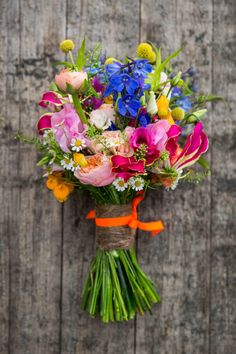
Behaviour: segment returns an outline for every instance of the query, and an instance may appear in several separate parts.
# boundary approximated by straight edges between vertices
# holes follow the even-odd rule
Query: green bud
[[[182,72],[178,72],[176,76],[171,80],[171,85],[172,87],[177,86],[179,82],[181,79]]]
[[[199,102],[200,104],[205,102],[205,97],[206,96],[203,95],[199,96],[197,102],[198,100],[198,104]]]
[[[179,88],[183,86],[184,84],[184,80],[182,79],[180,79],[177,85]]]
[[[194,123],[195,123],[199,121],[199,119],[195,114],[191,114],[187,119],[187,123],[191,124]]]
[[[199,118],[203,116],[207,111],[207,109],[201,109],[203,110],[199,110],[195,112],[192,113],[195,115]]]

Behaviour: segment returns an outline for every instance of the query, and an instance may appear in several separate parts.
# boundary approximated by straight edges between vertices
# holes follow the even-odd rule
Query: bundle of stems
[[[133,319],[136,313],[144,314],[148,309],[151,313],[152,304],[160,302],[160,298],[155,289],[154,283],[147,277],[141,269],[137,261],[134,249],[132,248],[127,250],[122,249],[107,251],[97,249],[96,254],[90,265],[89,273],[86,279],[82,295],[82,309],[88,311],[91,316],[100,315],[104,323],[111,321],[120,321]]]

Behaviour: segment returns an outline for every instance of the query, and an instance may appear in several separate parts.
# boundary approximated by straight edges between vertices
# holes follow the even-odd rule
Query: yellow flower
[[[162,117],[164,118],[168,113],[169,105],[169,101],[166,96],[162,95],[157,101],[158,113],[158,115],[161,119]]]
[[[46,180],[46,185],[48,189],[53,190],[58,184],[58,178],[52,175],[49,175],[47,181]]]
[[[74,42],[72,40],[68,39],[65,40],[60,43],[60,48],[62,52],[66,53],[74,49]]]
[[[84,155],[85,154],[79,153],[74,153],[73,155],[73,159],[77,166],[78,164],[81,167],[85,167],[89,164],[88,163]]]
[[[179,121],[177,120],[181,120],[183,119],[185,115],[185,111],[181,108],[179,107],[174,108],[171,112],[171,116],[172,114],[173,119]]]
[[[68,184],[63,183],[59,183],[53,190],[53,193],[56,199],[60,202],[64,202],[68,197],[71,191],[69,186],[68,185]]]
[[[105,64],[105,65],[110,64],[111,64],[115,61],[118,61],[114,58],[110,57],[106,59]]]
[[[104,102],[107,104],[112,104],[113,102],[113,95],[110,95],[104,98]]]
[[[148,60],[152,63],[156,60],[156,55],[154,51],[153,50],[151,45],[147,43],[140,43],[137,48],[137,54],[139,58],[147,59]]]
[[[175,124],[175,122],[172,117],[170,112],[168,112],[167,116],[163,119],[166,119],[169,123],[171,125]]]

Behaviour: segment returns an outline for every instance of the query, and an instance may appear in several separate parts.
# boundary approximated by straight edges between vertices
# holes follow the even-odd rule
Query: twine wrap
[[[122,225],[124,226],[101,227],[96,226],[96,243],[98,247],[102,250],[127,249],[131,248],[134,245],[136,229],[131,228],[127,225]],[[114,218],[127,215],[132,214],[132,204],[127,204],[123,205],[96,205],[96,216],[99,218]]]

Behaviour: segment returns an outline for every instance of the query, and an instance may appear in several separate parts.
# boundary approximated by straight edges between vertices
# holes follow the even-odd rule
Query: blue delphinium
[[[123,116],[133,117],[137,116],[138,112],[142,105],[141,104],[140,99],[143,95],[145,90],[147,90],[150,86],[145,84],[145,79],[152,70],[152,66],[148,62],[147,60],[135,60],[131,59],[127,64],[123,64],[116,62],[106,65],[106,72],[108,84],[104,93],[105,97],[112,94],[114,103],[117,104],[117,108],[119,113]],[[140,124],[148,124],[148,119],[142,116]]]
[[[147,113],[146,109],[141,109],[138,117],[138,121],[140,125],[141,126],[146,127],[149,123],[150,125],[151,119],[151,118],[149,114]]]
[[[122,92],[125,88],[128,94],[133,94],[135,90],[139,87],[139,85],[137,81],[127,74],[118,74],[120,75],[115,74],[110,78],[110,82],[105,91],[105,96],[110,95],[113,91],[118,92]]]
[[[132,116],[134,116],[135,117],[137,115],[138,111],[141,107],[141,102],[137,100],[136,100],[134,96],[128,94],[123,97],[118,99],[118,109],[119,113],[123,116],[126,116],[127,112]]]
[[[148,60],[135,60],[134,63],[133,74],[135,78],[146,78],[148,74],[148,73],[152,72],[152,65],[148,63]]]
[[[171,95],[171,99],[174,98],[176,98],[175,103],[177,106],[181,108],[185,111],[187,111],[192,108],[192,105],[190,101],[188,96],[184,96],[183,97],[182,92],[178,87],[174,87],[172,90]]]

